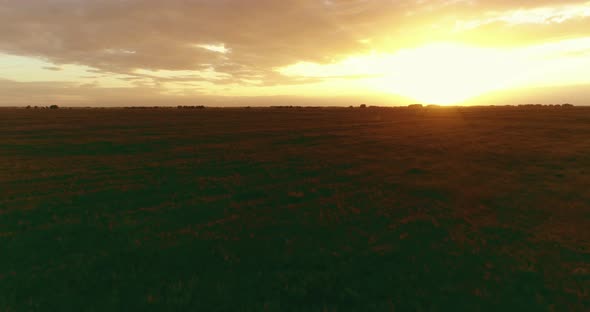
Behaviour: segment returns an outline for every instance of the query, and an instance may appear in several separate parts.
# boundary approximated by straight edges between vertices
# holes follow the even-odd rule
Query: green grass
[[[91,110],[1,110],[0,121],[0,311],[385,311],[590,310],[590,108],[462,108],[409,110],[401,109],[321,109]]]

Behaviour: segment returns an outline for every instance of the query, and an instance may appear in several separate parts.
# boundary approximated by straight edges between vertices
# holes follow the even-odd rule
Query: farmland
[[[590,302],[590,108],[475,107],[471,108],[361,108],[142,109],[68,109],[48,110],[0,109],[0,311],[126,311],[130,310],[207,311],[386,311],[513,310],[589,310]]]

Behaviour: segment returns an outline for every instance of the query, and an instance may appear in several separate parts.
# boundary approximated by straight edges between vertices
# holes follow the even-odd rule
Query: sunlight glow
[[[411,49],[402,49],[393,54],[385,53],[374,53],[350,57],[340,62],[328,64],[300,63],[278,69],[283,75],[321,78],[359,76],[358,84],[366,88],[404,96],[429,104],[459,104],[471,98],[496,90],[509,88],[590,82],[590,76],[579,68],[590,68],[590,38],[581,38],[522,48],[485,48],[449,42],[435,43]]]
[[[442,43],[429,45],[415,49],[401,51],[387,61],[387,71],[383,77],[372,81],[378,89],[385,90],[411,97],[421,102],[439,104],[451,104],[460,102],[477,95],[510,85],[517,77],[509,72],[522,64],[518,58],[510,57],[505,52],[459,45]]]
[[[590,0],[485,1],[471,0],[308,0],[276,1],[257,0],[141,1],[106,1],[56,0],[0,1],[0,37],[0,106],[24,102],[34,94],[91,99],[101,105],[120,105],[122,97],[141,100],[148,95],[163,105],[184,101],[218,99],[233,105],[246,98],[250,101],[275,97],[324,101],[330,105],[367,103],[374,106],[403,106],[414,103],[448,105],[477,105],[483,101],[490,103],[544,103],[569,101],[579,105],[590,105]],[[539,94],[551,88],[550,97]]]

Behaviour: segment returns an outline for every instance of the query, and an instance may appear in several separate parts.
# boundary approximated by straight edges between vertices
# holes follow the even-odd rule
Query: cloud
[[[45,106],[56,104],[63,107],[108,106],[112,107],[135,106],[166,106],[189,105],[224,106],[265,106],[282,105],[305,106],[340,106],[357,105],[364,102],[376,105],[403,105],[409,103],[409,99],[385,94],[357,96],[305,97],[290,95],[240,96],[217,96],[195,93],[192,87],[190,95],[182,92],[162,92],[160,88],[148,87],[107,88],[90,83],[84,84],[65,82],[18,82],[4,79],[0,79],[0,102],[5,106]]]
[[[39,58],[51,64],[47,69],[56,70],[67,63],[91,68],[86,71],[102,75],[122,75],[128,80],[137,82],[137,87],[175,83],[196,86],[264,86],[293,85],[317,82],[335,77],[295,77],[281,73],[278,69],[300,63],[334,64],[352,55],[360,55],[375,50],[388,53],[434,40],[454,39],[496,45],[541,41],[566,36],[590,36],[589,2],[568,0],[493,0],[487,1],[465,0],[293,0],[287,1],[265,0],[40,0],[0,0],[0,53]]]
[[[197,70],[212,67],[240,77],[240,72],[233,72],[224,66],[228,64],[238,64],[248,71],[263,74],[269,69],[302,61],[324,62],[353,53],[359,53],[369,48],[358,41],[371,37],[385,39],[389,37],[408,37],[431,24],[442,22],[451,14],[478,17],[482,12],[508,10],[513,17],[501,15],[478,21],[482,24],[500,21],[513,22],[528,15],[515,13],[513,1],[486,1],[486,5],[476,1],[459,0],[405,1],[365,0],[338,0],[326,1],[308,0],[286,1],[264,0],[253,1],[231,0],[127,0],[24,0],[20,1],[0,0],[0,50],[16,54],[43,57],[55,62],[80,64],[118,73],[127,73],[136,69]],[[564,18],[577,10],[585,2],[571,1],[566,11],[550,8],[562,5],[563,1],[519,1],[519,7],[530,8],[531,16],[542,15],[545,9]],[[424,19],[431,19],[431,23],[424,23]],[[221,48],[229,53],[219,53]]]
[[[590,84],[580,84],[582,85],[559,86],[554,86],[538,88],[519,88],[496,91],[473,98],[466,103],[468,105],[508,105],[531,104],[558,104],[569,103],[577,105],[588,105],[588,91],[590,88]]]
[[[43,69],[53,71],[61,71],[62,69],[61,67],[57,66],[45,66],[41,68]]]
[[[553,3],[552,5],[501,10],[490,10],[475,18],[469,19],[458,19],[455,23],[455,32],[468,36],[475,34],[487,39],[495,37],[500,40],[489,40],[487,44],[493,44],[500,41],[507,45],[520,44],[528,44],[535,42],[560,39],[564,37],[586,36],[590,35],[590,2],[584,3],[569,3]]]
[[[50,81],[30,82],[20,82],[4,79],[0,79],[0,103],[9,106],[35,105],[44,106],[55,104],[66,106],[81,106],[122,105],[127,102],[139,103],[146,100],[150,102],[157,101],[169,100],[169,98],[161,94],[161,90],[156,88],[144,87],[110,88],[91,83],[82,83]]]

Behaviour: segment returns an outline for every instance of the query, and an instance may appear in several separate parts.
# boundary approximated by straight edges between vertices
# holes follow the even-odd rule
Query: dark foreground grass
[[[461,109],[302,109],[110,110],[0,110],[0,311],[373,311],[406,311],[589,310],[590,302],[590,108],[465,108]]]

